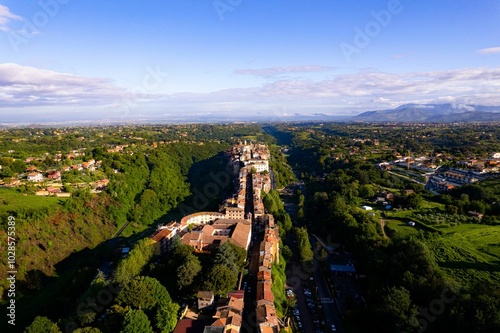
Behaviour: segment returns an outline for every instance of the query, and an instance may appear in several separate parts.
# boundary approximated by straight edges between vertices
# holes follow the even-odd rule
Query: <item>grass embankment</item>
[[[500,226],[493,226],[467,222],[455,223],[456,216],[450,215],[450,223],[445,223],[441,220],[446,217],[443,204],[424,199],[420,210],[402,210],[385,212],[386,233],[391,237],[403,237],[416,236],[422,231],[430,232],[433,236],[425,238],[425,242],[429,245],[440,267],[451,277],[463,286],[469,286],[474,283],[482,280],[500,284],[500,245],[498,241],[500,237]],[[378,216],[382,210],[374,205],[374,211]],[[417,225],[413,227],[408,225],[408,221],[415,221]],[[421,220],[414,215],[424,214]]]
[[[59,206],[63,204],[66,198],[49,197],[36,196],[30,195],[30,196],[22,194],[13,189],[0,188],[0,216],[12,214],[21,210],[46,208],[48,209],[52,209]],[[2,225],[3,223],[6,221],[2,221]]]
[[[103,219],[104,212],[110,203],[109,197],[105,196],[93,197],[80,210],[69,212],[62,207],[64,199],[48,197],[25,196],[11,189],[0,189],[0,212],[3,226],[0,232],[0,236],[5,237],[7,216],[14,215],[16,224],[16,258],[17,278],[20,283],[25,284],[27,290],[35,289],[42,285],[45,279],[56,276],[68,263],[61,265],[62,261],[78,251],[88,248],[93,248],[114,233],[115,229],[114,222],[109,219]],[[5,287],[6,271],[0,274],[1,281],[0,288]],[[6,266],[6,257],[2,257],[1,262]],[[6,250],[2,244],[0,248],[2,252]],[[20,289],[18,295],[22,294]]]
[[[283,257],[280,254],[280,260],[279,264],[273,263],[271,272],[272,274],[272,282],[271,289],[273,293],[275,301],[275,306],[277,314],[279,318],[283,318],[286,313],[287,302],[287,298],[285,290],[286,277],[285,272],[286,263]]]
[[[495,283],[500,283],[500,245],[497,240],[500,239],[500,226],[476,225],[472,224],[464,225],[448,228],[447,233],[441,237],[428,239],[427,242],[432,250],[440,267],[458,282],[465,286],[481,280],[488,281]]]

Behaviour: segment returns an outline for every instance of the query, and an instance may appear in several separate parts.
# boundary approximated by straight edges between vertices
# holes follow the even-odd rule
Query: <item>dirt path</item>
[[[386,234],[385,229],[385,225],[386,221],[385,220],[381,218],[380,221],[381,228],[384,236],[384,238],[388,238],[388,236]]]

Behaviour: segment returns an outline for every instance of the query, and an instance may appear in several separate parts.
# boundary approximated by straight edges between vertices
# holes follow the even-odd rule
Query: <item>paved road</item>
[[[242,279],[247,282],[247,290],[245,291],[244,302],[243,323],[242,332],[247,333],[257,333],[257,327],[255,319],[256,307],[256,292],[257,276],[259,261],[259,252],[260,236],[259,234],[258,241],[254,242],[253,246],[250,250],[248,256],[249,263],[248,270],[249,274]]]
[[[125,229],[132,221],[133,220],[128,220],[115,234],[113,237],[114,238],[116,238],[120,236],[121,234]]]
[[[341,315],[339,311],[339,308],[334,297],[330,293],[327,283],[318,262],[318,267],[314,270],[313,274],[314,278],[314,283],[317,288],[317,292],[321,302],[323,312],[325,319],[325,323],[327,331],[328,332],[332,331],[330,327],[333,322],[336,328],[336,332],[343,333],[344,331],[342,327],[341,319]],[[313,249],[315,243],[313,240]]]
[[[303,327],[303,332],[314,332],[314,325],[312,319],[312,315],[307,305],[307,302],[304,293],[303,285],[307,285],[308,279],[307,281],[308,276],[305,272],[299,273],[301,270],[300,264],[297,263],[298,258],[293,257],[294,262],[290,261],[288,262],[289,266],[287,269],[287,282],[291,282],[291,285],[286,286],[292,289],[296,296],[296,299],[299,312],[299,318]]]
[[[422,182],[421,182],[409,177],[402,175],[401,174],[390,171],[388,171],[388,173],[404,179],[420,184],[425,186],[427,184]]]

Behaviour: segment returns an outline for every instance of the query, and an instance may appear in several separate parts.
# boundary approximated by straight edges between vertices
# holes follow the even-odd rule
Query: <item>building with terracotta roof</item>
[[[238,219],[219,219],[210,224],[205,224],[199,229],[188,232],[182,236],[182,243],[188,245],[192,246],[195,250],[200,252],[205,251],[210,251],[224,244],[225,242],[230,241],[236,245],[246,250],[248,250],[250,243],[252,230],[250,221]]]
[[[244,299],[244,295],[245,291],[243,290],[236,290],[232,292],[230,292],[226,295],[229,297],[232,297],[236,299],[240,299],[242,300]]]
[[[257,281],[266,281],[271,282],[272,277],[270,269],[264,269],[266,270],[262,270],[257,273]]]
[[[269,326],[264,323],[263,324],[259,324],[259,332],[262,333],[278,333],[279,331],[278,327],[276,326]]]
[[[281,325],[284,325],[278,318],[274,304],[274,295],[272,291],[272,277],[271,270],[272,264],[279,261],[279,228],[274,224],[274,216],[267,214],[259,217],[257,221],[264,226],[264,236],[259,248],[259,269],[257,275],[256,304],[256,317],[259,333],[278,333]]]
[[[212,317],[216,320],[209,326],[205,327],[205,332],[214,332],[212,329],[222,329],[222,333],[239,333],[242,325],[242,317],[244,305],[243,299],[231,296],[229,298],[221,299],[218,303],[216,314]]]
[[[154,241],[155,251],[155,255],[162,255],[166,253],[173,237],[177,235],[178,229],[178,225],[174,222],[166,226],[162,226],[158,228],[156,232],[150,237]]]
[[[59,171],[52,171],[48,173],[47,178],[50,179],[57,181],[60,181],[61,179],[61,172]]]
[[[53,194],[60,193],[62,192],[61,188],[55,187],[47,187],[47,191],[49,194]]]
[[[275,307],[271,305],[264,304],[256,307],[256,319],[259,326],[262,324],[266,324],[263,326],[274,327],[278,327],[279,323]]]
[[[271,282],[267,281],[258,281],[257,284],[257,289],[256,291],[257,295],[256,299],[257,303],[257,306],[263,305],[265,304],[274,306],[274,295],[271,289]]]
[[[179,320],[173,332],[174,333],[204,333],[205,323],[202,321],[190,319],[183,319]]]

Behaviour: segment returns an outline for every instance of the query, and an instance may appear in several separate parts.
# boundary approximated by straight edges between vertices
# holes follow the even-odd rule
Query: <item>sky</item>
[[[314,0],[140,0],[114,1],[42,0],[36,1],[0,0],[0,122],[60,121],[94,119],[204,119],[208,117],[266,117],[284,121],[296,115],[320,115],[343,116],[370,110],[389,109],[408,103],[438,103],[500,105],[500,3],[496,0]]]

